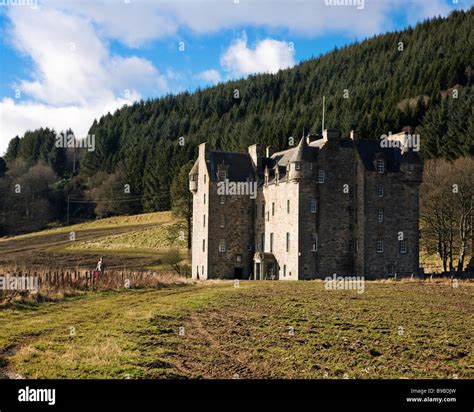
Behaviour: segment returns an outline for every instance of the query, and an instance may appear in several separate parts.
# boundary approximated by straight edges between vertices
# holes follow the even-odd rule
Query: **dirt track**
[[[16,265],[20,267],[24,266],[53,267],[89,267],[95,265],[101,253],[81,251],[57,251],[61,246],[70,245],[69,232],[62,233],[46,234],[32,237],[7,240],[0,243],[0,266],[7,266]],[[152,253],[119,253],[110,251],[106,253],[108,268],[119,268],[126,267],[130,269],[137,269],[155,264],[157,259]],[[129,225],[121,227],[82,230],[75,233],[77,242],[92,240],[106,236],[119,234],[149,228],[149,225]]]

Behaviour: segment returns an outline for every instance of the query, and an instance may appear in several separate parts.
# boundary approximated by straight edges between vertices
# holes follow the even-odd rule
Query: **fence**
[[[103,290],[122,289],[142,287],[155,287],[186,282],[186,279],[180,277],[170,272],[135,271],[119,270],[108,270],[103,274],[99,275],[90,270],[55,270],[49,269],[33,270],[4,269],[0,268],[0,299],[13,295],[26,295],[40,293],[44,293],[48,294],[53,292],[87,290]]]

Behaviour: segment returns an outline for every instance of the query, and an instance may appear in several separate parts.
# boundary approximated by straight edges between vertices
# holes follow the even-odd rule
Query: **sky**
[[[85,137],[94,119],[134,101],[203,88],[256,73],[274,73],[334,49],[374,35],[405,28],[431,17],[446,16],[455,9],[467,9],[473,5],[474,0],[0,0],[0,156],[4,153],[11,138],[40,127],[50,127],[58,131],[72,128],[77,137]]]

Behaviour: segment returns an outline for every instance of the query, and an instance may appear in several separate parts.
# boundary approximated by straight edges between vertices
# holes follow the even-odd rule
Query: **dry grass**
[[[33,378],[231,378],[236,375],[242,378],[358,378],[365,379],[388,378],[470,378],[474,376],[471,338],[473,283],[462,281],[456,288],[447,280],[432,281],[402,281],[366,282],[365,293],[347,290],[327,291],[321,281],[295,282],[241,282],[239,288],[235,288],[233,282],[205,282],[163,289],[142,289],[89,293],[60,302],[38,305],[34,310],[17,308],[0,311],[0,360],[14,373]],[[70,335],[70,326],[75,327],[75,336]]]

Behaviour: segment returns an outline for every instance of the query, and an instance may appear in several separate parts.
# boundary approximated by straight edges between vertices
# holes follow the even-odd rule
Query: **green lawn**
[[[149,289],[87,294],[55,303],[48,303],[0,311],[0,365],[5,373],[16,373],[29,378],[173,378],[177,377],[232,378],[453,378],[474,378],[471,340],[473,329],[472,284],[462,283],[456,289],[449,283],[367,282],[363,295],[352,291],[326,291],[323,282],[241,282],[237,289],[232,282],[221,281],[171,287],[158,290]]]

